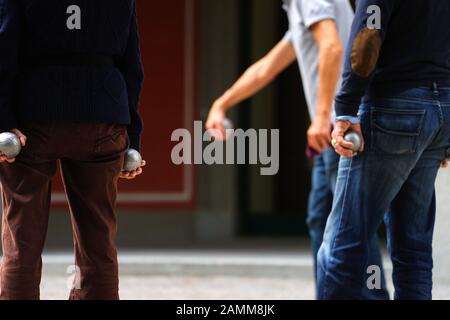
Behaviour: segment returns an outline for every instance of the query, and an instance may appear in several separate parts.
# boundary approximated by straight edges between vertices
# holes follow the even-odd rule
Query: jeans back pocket
[[[375,107],[371,110],[372,146],[375,152],[392,155],[403,155],[415,153],[418,145],[418,139],[422,130],[426,110],[410,109],[395,109]]]

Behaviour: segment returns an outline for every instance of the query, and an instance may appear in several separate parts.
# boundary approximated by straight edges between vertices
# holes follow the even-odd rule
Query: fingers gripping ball
[[[130,149],[126,152],[125,157],[124,166],[122,171],[127,172],[132,172],[137,170],[141,167],[142,163],[142,157],[140,153],[136,150],[134,149]]]
[[[352,150],[353,152],[357,152],[361,149],[362,143],[362,137],[357,133],[352,131],[348,133],[344,136],[345,141],[352,143],[355,146],[349,150]]]
[[[11,159],[17,157],[21,151],[21,144],[19,138],[13,133],[6,132],[1,134],[0,135],[0,153],[4,155],[8,158]]]

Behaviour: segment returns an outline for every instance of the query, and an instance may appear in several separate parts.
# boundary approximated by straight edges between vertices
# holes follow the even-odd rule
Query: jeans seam
[[[362,271],[362,276],[361,280],[362,285],[361,288],[360,297],[364,297],[365,285],[367,288],[367,279],[365,284],[364,282],[365,278],[365,274],[368,271],[363,269],[368,267],[369,260],[370,244],[370,237],[367,237],[366,241],[366,250],[363,258]],[[362,161],[363,161],[362,166],[362,185],[366,185],[366,176],[364,173],[364,169],[366,166],[366,162],[368,161],[367,157],[364,157]],[[366,200],[367,194],[364,194],[364,200],[363,195],[361,191],[359,195],[360,202],[362,198],[363,199],[362,201],[366,201],[366,203],[368,203]],[[364,228],[364,233],[366,237],[368,233],[367,228],[367,224],[363,222]],[[365,205],[360,204],[361,208],[367,209],[363,206]],[[383,265],[379,266],[382,270],[383,266],[382,266]]]
[[[373,122],[372,125],[378,130],[386,134],[394,135],[398,136],[411,137],[416,137],[420,136],[421,128],[422,130],[422,125],[418,128],[418,132],[416,134],[415,132],[413,133],[397,131],[389,130],[382,127],[375,122]],[[422,116],[421,120],[421,122],[423,118]]]
[[[353,158],[352,158],[348,161],[350,161],[349,168],[347,174],[345,183],[345,187],[343,199],[343,204],[340,211],[339,223],[335,233],[333,237],[333,242],[331,246],[330,247],[330,260],[333,259],[332,254],[336,245],[337,239],[337,235],[341,229],[342,225],[343,216],[346,203],[346,199],[348,192],[348,183],[350,176],[351,169],[353,162]],[[325,274],[324,295],[327,296],[328,288],[328,279],[329,273],[328,269],[328,264],[324,266],[325,272]]]
[[[437,104],[439,108],[440,127],[442,127],[444,123],[444,116],[441,103],[440,101],[437,101]]]
[[[374,99],[371,101],[367,101],[363,104],[367,104],[372,105],[377,104],[381,101],[386,102],[409,102],[419,104],[424,104],[429,105],[435,102],[436,100],[431,98],[429,99],[425,99],[417,97],[399,97],[397,98],[382,98]]]

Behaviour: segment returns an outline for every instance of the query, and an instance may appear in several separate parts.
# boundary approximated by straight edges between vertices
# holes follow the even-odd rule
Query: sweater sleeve
[[[358,113],[361,100],[373,78],[377,67],[379,57],[388,29],[391,18],[399,0],[359,0],[357,4],[356,15],[352,27],[350,39],[346,51],[342,86],[335,100],[335,104],[337,119],[344,119],[341,117],[356,117]]]
[[[18,69],[18,62],[20,35],[21,29],[20,12],[17,0],[0,0],[0,132],[8,131],[18,126],[16,118],[14,114],[13,95]]]
[[[136,2],[132,1],[133,9],[132,17],[128,42],[124,53],[118,62],[118,67],[124,76],[127,87],[129,107],[130,111],[131,122],[128,128],[128,133],[130,140],[130,147],[139,151],[140,149],[141,143],[140,139],[143,128],[143,122],[139,112],[139,103],[144,75],[140,49],[136,10]]]

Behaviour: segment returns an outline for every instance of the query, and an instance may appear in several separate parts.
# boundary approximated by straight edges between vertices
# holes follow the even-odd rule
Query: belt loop
[[[437,83],[435,82],[433,82],[432,89],[433,89],[433,93],[436,95],[439,95],[439,88]]]

